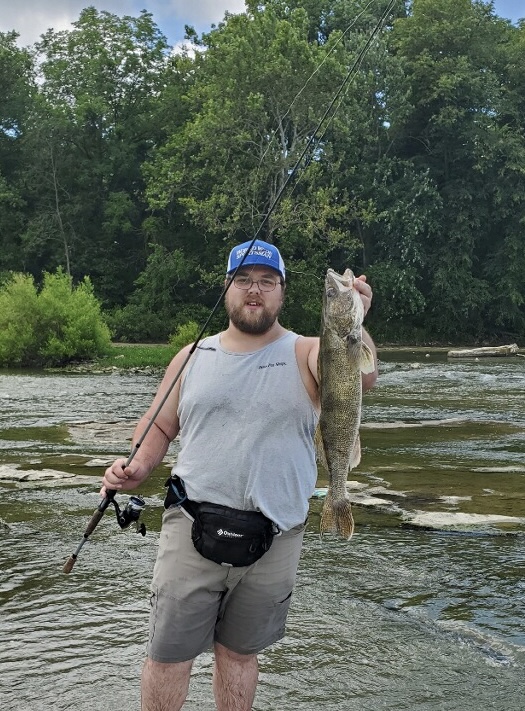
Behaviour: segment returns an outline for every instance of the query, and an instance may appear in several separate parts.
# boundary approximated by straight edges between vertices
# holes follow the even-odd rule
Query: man
[[[253,704],[258,676],[257,653],[282,637],[300,555],[309,499],[316,485],[316,470],[313,436],[319,413],[317,362],[319,339],[300,336],[286,330],[278,321],[285,294],[285,266],[276,246],[257,240],[236,273],[224,300],[230,323],[225,331],[201,341],[128,468],[122,458],[105,471],[103,486],[119,491],[137,488],[163,459],[170,442],[180,433],[181,449],[171,476],[179,477],[190,502],[207,502],[238,511],[262,512],[254,515],[270,521],[275,534],[270,547],[254,564],[238,567],[224,566],[198,553],[191,539],[192,522],[185,503],[170,506],[165,510],[153,580],[148,655],[142,674],[142,711],[180,711],[186,698],[193,659],[213,645],[215,657],[213,688],[218,711],[249,711]],[[135,429],[138,439],[188,356],[191,345],[182,349],[171,361],[153,403]],[[234,247],[228,260],[227,279],[236,271],[251,242]],[[363,275],[355,282],[367,313],[373,294]],[[364,390],[373,386],[378,371],[363,377]],[[363,330],[363,338],[376,354],[371,338]]]

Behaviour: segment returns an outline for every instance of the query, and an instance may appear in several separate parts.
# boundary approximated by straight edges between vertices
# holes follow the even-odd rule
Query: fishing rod
[[[333,44],[320,63],[315,68],[311,74],[292,100],[288,108],[281,119],[281,123],[287,118],[296,102],[299,98],[315,75],[319,72],[321,68],[328,59],[335,51],[340,43],[344,40],[348,32],[356,25],[358,21],[366,12],[370,6],[374,4],[377,0],[370,0],[366,6],[359,12],[350,24],[345,29],[341,34],[341,35]],[[272,133],[266,149],[261,158],[261,162],[263,161],[270,149],[271,144],[277,133],[278,129],[276,128]]]
[[[303,160],[315,142],[319,144],[325,135],[330,122],[341,104],[343,93],[350,80],[357,71],[373,41],[397,1],[391,0],[387,6],[332,99],[302,151],[263,218],[240,262],[227,281],[220,295],[180,367],[151,417],[144,431],[132,448],[130,455],[122,466],[123,470],[132,462],[162,409],[207,330],[215,314],[222,303],[237,273],[242,266],[250,251],[278,205],[287,187],[295,177]],[[139,526],[138,521],[145,504],[144,498],[132,495],[123,513],[115,500],[116,490],[106,490],[104,497],[93,514],[85,530],[83,538],[75,551],[66,562],[63,568],[63,573],[70,573],[82,548],[99,523],[108,507],[112,504],[115,508],[118,523],[123,530],[135,521],[138,532],[145,536],[146,531],[144,525]],[[332,109],[339,99],[336,111],[332,113]],[[324,131],[318,139],[319,133],[324,126]]]
[[[82,548],[102,518],[107,508],[112,504],[115,509],[117,521],[121,529],[128,528],[132,523],[136,523],[136,531],[145,537],[146,533],[146,528],[143,522],[139,524],[139,517],[145,507],[145,502],[143,498],[139,496],[131,496],[125,508],[121,509],[114,497],[117,492],[109,489],[92,516],[86,528],[82,539],[75,551],[66,562],[63,568],[63,572],[67,574],[70,573]],[[126,467],[131,460],[129,458],[125,465]]]

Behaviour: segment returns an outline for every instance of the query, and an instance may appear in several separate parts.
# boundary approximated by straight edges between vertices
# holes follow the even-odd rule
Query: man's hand
[[[363,303],[364,309],[364,315],[366,315],[370,308],[372,300],[372,290],[370,286],[366,280],[366,275],[361,275],[354,280],[354,286],[360,294]]]
[[[125,467],[126,459],[117,459],[111,466],[106,469],[102,482],[101,496],[104,496],[107,490],[127,491],[137,488],[147,477],[149,472],[143,470],[145,469],[133,460],[128,467]]]
[[[377,363],[377,354],[375,346],[372,339],[363,326],[363,341],[369,346],[372,351],[376,365],[374,372],[367,374],[362,374],[362,378],[363,392],[364,392],[370,389],[375,385],[378,376]],[[372,290],[366,279],[366,275],[361,275],[354,280],[354,286],[360,294],[364,309],[364,315],[366,315],[370,308],[373,295]]]

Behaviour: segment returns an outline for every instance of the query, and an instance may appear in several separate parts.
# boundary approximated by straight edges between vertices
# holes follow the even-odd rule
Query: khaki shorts
[[[286,620],[300,556],[304,531],[303,524],[274,538],[271,549],[252,565],[239,568],[225,567],[204,558],[195,549],[191,540],[191,520],[175,505],[164,512],[158,554],[152,581],[148,657],[159,662],[170,663],[190,660],[212,647],[215,641],[240,654],[255,654],[284,636]]]

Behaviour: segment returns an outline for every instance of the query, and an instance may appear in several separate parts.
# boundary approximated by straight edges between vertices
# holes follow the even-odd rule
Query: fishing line
[[[349,31],[356,25],[358,21],[371,5],[375,4],[376,0],[371,0],[348,26],[341,35],[334,43],[330,50],[326,54],[322,60],[307,79],[295,96],[281,119],[281,123],[288,116],[296,102],[313,78],[319,71],[337,47],[343,40]],[[261,158],[260,163],[264,160],[271,146],[273,140],[277,134],[277,129],[274,129],[269,140],[268,145]]]
[[[319,275],[312,273],[298,270],[288,269],[287,267],[287,272],[294,274],[305,276],[307,276],[310,278],[314,278],[320,281],[324,281],[324,276],[320,277]]]
[[[221,293],[184,360],[158,405],[151,416],[150,420],[143,433],[132,447],[131,453],[122,467],[124,469],[130,465],[154,424],[156,419],[181,376],[190,359],[197,348],[215,314],[225,297],[237,273],[242,266],[250,251],[278,205],[285,190],[297,173],[304,158],[316,140],[319,132],[348,83],[356,72],[372,41],[380,30],[384,20],[394,6],[396,0],[390,0],[387,8],[375,26],[369,39],[365,44],[327,108],[301,153],[275,197],[237,267],[229,277]],[[114,500],[117,490],[106,490],[105,495],[90,520],[80,543],[63,567],[63,573],[70,573],[81,550],[100,521],[109,505],[113,504],[117,513],[117,520],[119,520],[119,508]],[[131,499],[140,499],[140,497],[131,497]],[[325,127],[322,137],[326,133]]]
[[[339,38],[335,41],[333,45],[319,64],[307,79],[290,104],[283,116],[278,120],[281,125],[290,113],[293,107],[312,79],[317,74],[328,59],[349,32],[357,23],[361,16],[368,10],[371,5],[375,4],[376,0],[371,0],[346,28]],[[275,128],[271,134],[268,144],[262,156],[259,161],[259,166],[262,164],[273,142],[277,135],[277,128]],[[311,160],[305,166],[306,169],[311,164]],[[335,112],[339,109],[339,104]],[[258,167],[257,172],[260,171]],[[295,188],[295,184],[292,192]]]
[[[346,95],[345,88],[348,88],[349,82],[357,73],[373,41],[396,3],[397,0],[390,0],[389,4],[384,11],[369,37],[361,49],[340,88],[320,122],[319,127],[337,100],[339,100],[335,109],[326,124],[322,134],[318,137],[317,143],[318,147],[322,142]],[[315,149],[311,153],[303,168],[303,175],[313,160],[315,155]],[[300,181],[300,177],[292,188],[291,195]]]

